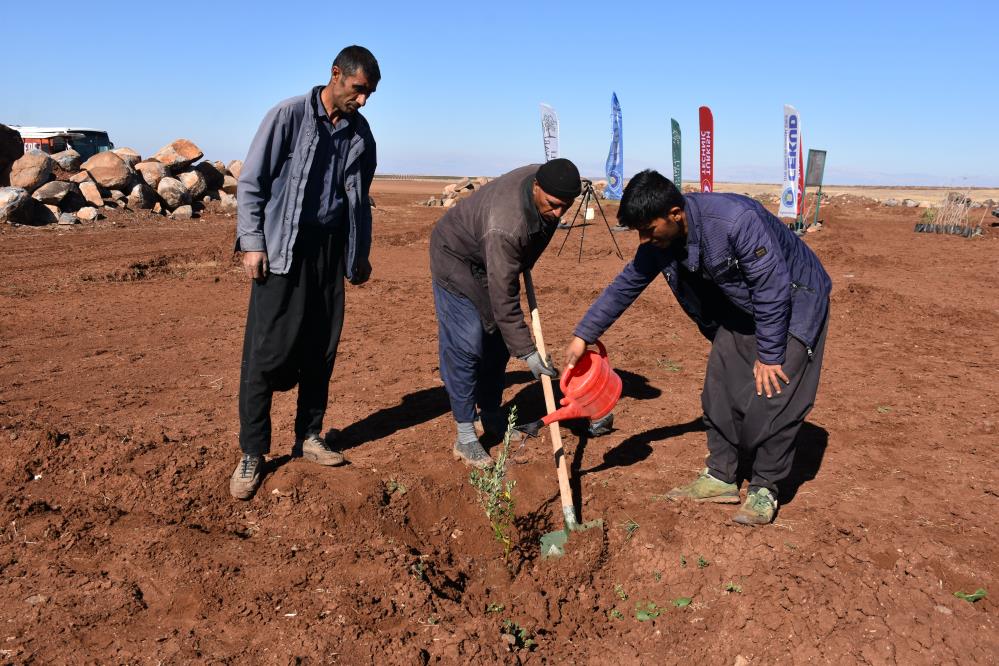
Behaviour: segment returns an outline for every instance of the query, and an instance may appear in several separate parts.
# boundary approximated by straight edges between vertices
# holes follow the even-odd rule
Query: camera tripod
[[[558,251],[556,256],[560,256],[568,238],[576,226],[576,221],[581,212],[589,210],[588,206],[591,201],[595,202],[613,243],[618,256],[623,260],[623,256],[600,204],[591,180],[587,179],[581,179],[582,187],[582,200],[574,215],[570,224],[566,228],[567,232]],[[581,262],[583,243],[585,235],[586,219],[586,213],[584,212],[582,222],[578,225],[580,229],[580,241],[577,262]]]

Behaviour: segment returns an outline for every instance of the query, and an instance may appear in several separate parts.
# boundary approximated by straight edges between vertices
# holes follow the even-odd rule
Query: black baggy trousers
[[[819,381],[829,315],[810,357],[806,345],[792,337],[789,341],[782,369],[791,381],[788,385],[781,384],[781,393],[769,398],[756,394],[753,366],[758,357],[755,335],[740,333],[721,327],[715,336],[709,357],[702,396],[702,405],[707,432],[708,457],[706,466],[714,477],[729,483],[735,483],[741,453],[753,461],[750,489],[767,488],[777,497],[779,482],[787,477],[791,470],[797,433],[814,404]]]
[[[243,348],[239,396],[240,446],[243,453],[261,455],[269,453],[271,441],[271,409],[273,393],[299,386],[295,427],[296,439],[321,432],[328,399],[329,383],[342,330],[344,313],[345,237],[343,230],[332,232],[316,227],[303,226],[299,228],[289,272],[284,275],[269,274],[264,281],[252,283]]]

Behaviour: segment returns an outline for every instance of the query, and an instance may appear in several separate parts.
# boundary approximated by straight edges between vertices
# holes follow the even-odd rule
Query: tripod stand
[[[576,226],[576,221],[582,211],[586,211],[590,202],[595,202],[613,243],[618,256],[623,260],[623,257],[609,224],[603,211],[593,187],[592,181],[588,179],[581,179],[582,187],[582,200],[573,217],[572,221],[567,228],[567,232],[557,253],[559,257],[572,231]],[[586,214],[584,212],[582,221],[580,224],[580,241],[577,262],[581,262],[583,243],[585,235],[586,219]]]

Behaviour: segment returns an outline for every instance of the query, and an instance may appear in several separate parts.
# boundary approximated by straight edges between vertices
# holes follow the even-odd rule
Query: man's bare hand
[[[268,271],[268,266],[267,253],[262,251],[248,251],[242,253],[242,263],[244,271],[248,278],[261,282],[267,277]]]
[[[573,368],[578,359],[586,352],[587,342],[580,337],[576,336],[567,346],[564,353],[565,357],[564,367],[567,369]]]
[[[362,259],[358,264],[354,277],[349,281],[353,285],[359,285],[363,284],[369,280],[372,270],[372,268],[368,260]]]
[[[779,380],[783,380],[784,384],[789,384],[790,380],[783,371],[781,364],[769,365],[756,360],[753,368],[756,392],[758,396],[765,393],[767,398],[771,398],[775,393],[780,395],[781,391]]]

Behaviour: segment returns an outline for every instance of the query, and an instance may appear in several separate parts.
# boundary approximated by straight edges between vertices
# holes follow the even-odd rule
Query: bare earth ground
[[[729,523],[734,508],[665,503],[659,495],[697,473],[705,453],[698,397],[709,346],[680,311],[664,283],[653,285],[604,339],[626,385],[613,434],[594,440],[563,429],[585,519],[603,518],[607,529],[573,536],[567,556],[554,562],[538,558],[538,535],[559,525],[559,508],[548,439],[530,442],[525,463],[512,466],[518,517],[514,552],[505,563],[462,466],[450,458],[452,430],[439,375],[427,253],[429,230],[440,211],[412,204],[442,187],[432,182],[422,193],[381,181],[375,194],[374,280],[348,292],[348,317],[332,388],[328,425],[342,428],[350,466],[326,470],[289,457],[295,392],[276,398],[275,448],[262,489],[250,503],[231,501],[225,482],[236,460],[238,367],[248,287],[231,255],[234,218],[210,214],[189,223],[124,212],[75,228],[0,228],[0,491],[0,663],[609,663],[805,663],[995,663],[999,651],[996,528],[999,365],[999,243],[993,229],[978,239],[912,233],[920,211],[833,203],[823,208],[825,228],[807,237],[834,279],[830,333],[818,403],[802,433],[795,469],[774,526],[752,530]],[[581,264],[576,261],[578,231],[558,258],[558,235],[535,271],[547,339],[559,351],[587,305],[622,266],[599,219],[587,229]],[[507,398],[530,420],[543,410],[540,388],[516,361],[510,364]],[[537,646],[511,647],[500,637],[506,620],[515,622]],[[991,595],[973,605],[953,595],[982,587]],[[635,606],[660,608],[659,616],[639,621]],[[631,234],[617,237],[628,257],[636,245]]]

